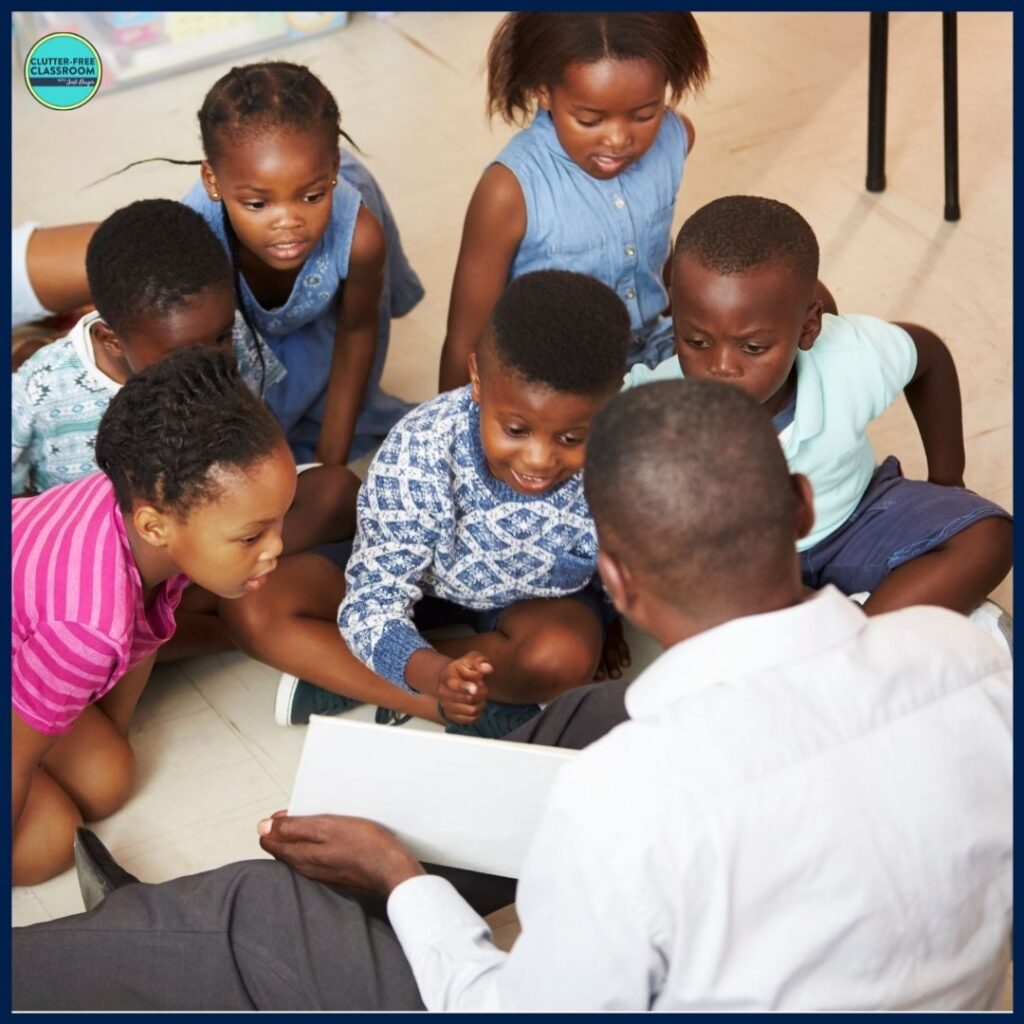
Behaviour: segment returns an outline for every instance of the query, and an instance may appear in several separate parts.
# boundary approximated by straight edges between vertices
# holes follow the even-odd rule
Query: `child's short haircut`
[[[130,378],[111,401],[100,423],[95,446],[97,466],[111,479],[120,509],[128,515],[136,497],[184,520],[192,507],[219,497],[222,489],[210,476],[212,466],[246,468],[265,459],[284,440],[280,428],[267,407],[247,389],[230,354],[197,346],[178,351]]]
[[[634,566],[648,574],[650,584],[678,607],[698,607],[714,588],[727,585],[734,590],[762,586],[795,558],[795,504],[786,461],[767,411],[754,399],[733,385],[716,381],[691,379],[653,383],[618,394],[597,414],[589,433],[584,474],[585,492],[601,538],[614,537]]]
[[[538,89],[559,85],[569,64],[591,64],[605,59],[650,61],[663,72],[673,106],[688,91],[698,91],[709,75],[709,58],[705,42],[692,13],[672,11],[638,12],[567,12],[535,11],[509,13],[497,27],[488,50],[488,114],[499,113],[508,123],[525,119],[533,109]]]
[[[162,316],[183,307],[197,294],[217,285],[232,288],[231,264],[222,245],[200,214],[179,202],[163,199],[148,199],[135,202],[113,213],[101,223],[89,243],[86,255],[86,268],[91,295],[99,313],[115,333],[119,333],[138,316]]]
[[[771,199],[753,196],[735,195],[716,199],[697,210],[682,225],[675,243],[674,258],[691,257],[704,267],[724,275],[741,274],[756,267],[767,265],[782,265],[788,267],[799,282],[812,287],[818,278],[819,248],[812,228],[798,212],[786,204]]]
[[[527,382],[565,393],[595,396],[621,384],[630,338],[630,319],[624,303],[608,286],[589,276],[565,270],[544,270],[525,274],[511,281],[494,308],[482,344],[492,347],[502,366]]]

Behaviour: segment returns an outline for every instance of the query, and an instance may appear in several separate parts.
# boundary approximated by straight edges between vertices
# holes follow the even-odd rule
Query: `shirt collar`
[[[865,627],[867,618],[862,609],[831,585],[801,604],[777,611],[735,619],[677,644],[658,657],[627,690],[626,705],[631,718],[650,717],[666,707],[699,691],[730,679],[754,676],[810,656],[845,641]]]
[[[783,443],[783,450],[787,456],[792,455],[799,443],[817,435],[822,431],[824,423],[822,385],[821,376],[811,351],[798,350],[796,362],[797,374],[797,395],[793,429]]]
[[[546,147],[565,160],[571,163],[573,162],[564,149],[558,139],[550,113],[542,109],[538,109],[529,128],[538,135]]]

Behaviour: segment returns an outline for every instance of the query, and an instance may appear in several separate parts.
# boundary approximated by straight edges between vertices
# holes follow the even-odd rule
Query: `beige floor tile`
[[[32,890],[19,887],[12,888],[11,914],[12,926],[18,927],[37,923],[51,919]]]

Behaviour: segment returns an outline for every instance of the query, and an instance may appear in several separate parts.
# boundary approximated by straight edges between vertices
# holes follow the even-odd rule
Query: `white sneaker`
[[[970,620],[990,634],[1006,648],[1012,659],[1013,653],[1013,616],[991,600],[986,600],[968,616]]]

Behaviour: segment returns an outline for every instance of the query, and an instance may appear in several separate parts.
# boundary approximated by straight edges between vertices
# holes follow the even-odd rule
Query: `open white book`
[[[579,752],[552,747],[383,726],[336,717],[311,716],[288,811],[292,816],[325,813],[365,817],[391,829],[421,861],[517,878],[533,831],[543,810],[546,795],[560,768]]]

